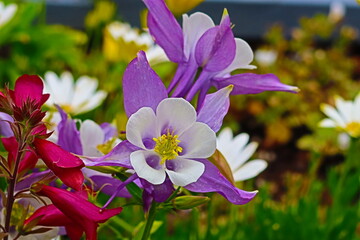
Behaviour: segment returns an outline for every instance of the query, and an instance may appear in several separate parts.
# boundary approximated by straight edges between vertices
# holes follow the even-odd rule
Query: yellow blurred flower
[[[136,57],[137,52],[141,50],[145,51],[149,62],[153,65],[160,62],[167,61],[167,58],[162,48],[154,44],[153,40],[149,33],[145,32],[141,33],[140,34],[138,29],[132,28],[129,24],[116,21],[108,25],[105,29],[104,34],[103,51],[105,56],[109,61],[114,62],[120,61],[129,62]]]
[[[204,1],[205,0],[165,0],[166,3],[171,12],[176,16],[181,16],[182,14],[187,12],[194,8],[198,5]]]
[[[95,3],[95,8],[91,11],[89,13],[86,17],[85,20],[85,24],[87,27],[94,28],[100,25],[100,24],[110,22],[113,18],[116,12],[116,7],[115,3],[108,1],[99,1]]]

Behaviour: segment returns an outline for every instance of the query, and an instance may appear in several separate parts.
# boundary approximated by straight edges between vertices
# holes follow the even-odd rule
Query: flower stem
[[[155,218],[157,207],[157,203],[153,201],[150,209],[149,212],[146,223],[143,234],[141,240],[147,240],[149,238],[151,231],[151,229],[155,220]]]
[[[10,230],[10,223],[12,210],[15,199],[15,194],[14,196],[16,181],[17,183],[17,178],[19,165],[23,154],[23,151],[26,145],[23,141],[19,141],[18,146],[17,155],[16,157],[15,164],[12,175],[10,176],[7,194],[6,212],[5,223],[5,230],[8,234]],[[8,235],[4,237],[4,240],[8,240]]]

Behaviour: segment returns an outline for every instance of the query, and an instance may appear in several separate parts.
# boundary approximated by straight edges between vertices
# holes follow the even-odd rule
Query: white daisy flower
[[[235,182],[242,181],[252,178],[256,176],[264,170],[267,166],[267,162],[261,159],[257,159],[249,161],[248,160],[255,152],[258,145],[255,141],[248,144],[249,140],[249,135],[245,133],[242,133],[234,137],[232,132],[230,128],[224,128],[220,133],[217,139],[217,148],[222,154],[227,161],[232,171]]]
[[[139,33],[138,29],[132,28],[129,24],[116,21],[111,23],[107,26],[107,30],[115,41],[121,39],[128,44],[135,43],[135,45],[146,49],[143,49],[146,53],[148,60],[151,65],[154,65],[161,62],[168,61],[168,59],[163,49],[159,46],[155,44],[150,34],[146,32]]]
[[[360,137],[360,93],[358,93],[354,101],[346,101],[342,98],[338,96],[335,97],[335,108],[327,104],[322,104],[321,107],[322,112],[330,118],[323,119],[319,124],[321,127],[336,128],[340,129],[340,130],[345,132],[352,137],[356,138]]]
[[[259,49],[255,51],[255,59],[260,65],[267,66],[271,65],[276,61],[277,57],[277,52],[273,50],[271,50]]]
[[[76,115],[90,111],[99,106],[103,101],[107,95],[106,91],[100,90],[97,91],[98,83],[97,79],[86,76],[82,76],[74,83],[73,77],[71,73],[67,72],[62,73],[61,76],[57,76],[54,72],[45,72],[44,83],[45,87],[44,92],[50,94],[48,101],[44,104],[51,108],[55,108],[54,104],[58,105],[68,113],[72,115]]]
[[[0,1],[0,27],[4,25],[12,19],[15,14],[17,10],[17,5],[12,3],[13,4],[8,4],[6,7],[4,3]]]

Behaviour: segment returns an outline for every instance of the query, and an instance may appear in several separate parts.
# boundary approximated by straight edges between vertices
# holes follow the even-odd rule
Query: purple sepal
[[[110,141],[109,140],[117,135],[117,131],[116,127],[115,127],[109,123],[105,122],[106,123],[103,123],[99,126],[101,127],[103,131],[105,136],[104,138],[104,142]]]
[[[12,117],[8,114],[1,112],[0,113],[0,135],[6,137],[10,137],[14,136],[13,131],[11,129],[9,122],[13,122],[14,121]]]
[[[257,191],[252,192],[248,192],[237,188],[230,183],[219,171],[212,163],[205,159],[199,159],[198,161],[202,162],[205,166],[205,171],[201,177],[194,183],[185,186],[185,188],[191,191],[204,193],[209,192],[216,192],[220,194],[226,198],[230,202],[237,205],[241,205],[247,203],[254,198],[257,193]]]
[[[143,179],[141,179],[141,183],[144,189],[144,192],[147,197],[151,196],[152,199],[157,202],[163,202],[167,200],[170,196],[173,193],[174,189],[173,185],[169,178],[167,177],[164,182],[164,183],[157,185],[150,184],[150,183]],[[143,198],[144,200],[144,195]]]
[[[20,191],[25,189],[30,188],[31,185],[37,182],[46,177],[54,176],[53,172],[49,170],[45,170],[47,171],[35,172],[28,175],[22,180],[16,184],[16,188],[15,189],[16,191]]]
[[[184,48],[184,39],[182,30],[179,24],[173,15],[169,10],[163,0],[143,0],[149,11],[147,19],[147,24],[151,35],[155,38],[155,42],[163,48],[166,54],[171,61],[178,63],[185,61]]]
[[[202,106],[198,112],[197,121],[205,123],[215,132],[216,132],[221,128],[223,120],[228,111],[230,103],[229,96],[233,87],[227,87],[221,89],[214,93],[206,95],[205,99]]]
[[[63,149],[75,154],[81,155],[83,151],[82,150],[82,146],[80,138],[80,134],[78,130],[77,129],[76,124],[74,120],[68,118],[67,114],[58,106],[56,106],[61,117],[61,120],[58,125],[58,140],[57,144]]]
[[[124,188],[117,192],[117,190],[118,186],[122,183],[120,180],[110,177],[101,175],[94,175],[89,178],[94,182],[94,190],[97,191],[101,190],[100,191],[110,196],[111,196],[116,192],[118,193],[114,196],[119,197],[131,198],[131,194],[128,192],[126,188]]]
[[[194,81],[194,78],[196,74],[198,69],[198,65],[197,64],[193,58],[190,58],[189,62],[185,64],[180,64],[178,65],[177,74],[179,69],[183,72],[182,73],[177,81],[178,82],[176,86],[176,88],[172,94],[172,97],[184,97],[192,86]],[[177,75],[175,75],[174,79],[174,81],[176,76],[177,78]]]
[[[195,55],[196,61],[198,65],[203,67],[205,71],[212,72],[218,72],[223,70],[231,64],[235,56],[236,52],[236,45],[234,37],[230,25],[230,20],[223,20],[220,25],[211,28],[205,32],[199,40],[196,46],[195,51]],[[225,19],[230,17],[226,16]]]
[[[107,154],[98,158],[90,158],[88,157],[84,159],[84,162],[86,166],[119,166],[132,169],[132,167],[130,161],[130,154],[135,151],[136,151],[141,149],[137,147],[130,143],[130,142],[126,140],[124,141],[123,141],[117,145]]]
[[[255,94],[260,93],[266,91],[281,91],[297,93],[299,91],[297,87],[292,86],[281,83],[279,79],[276,75],[272,74],[261,74],[245,73],[243,74],[239,74],[231,76],[227,78],[221,78],[213,79],[213,83],[215,87],[219,89],[225,87],[229,85],[234,85],[234,88],[230,95],[249,94]]]
[[[124,103],[125,109],[127,116],[130,116],[141,108],[144,107],[151,107],[155,111],[158,104],[164,99],[168,97],[166,88],[157,74],[150,67],[145,54],[143,51],[140,51],[135,59],[130,62],[125,71],[123,78],[123,85]]]

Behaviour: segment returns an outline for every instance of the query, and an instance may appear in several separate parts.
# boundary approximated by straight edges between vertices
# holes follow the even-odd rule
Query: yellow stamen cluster
[[[154,150],[157,153],[161,156],[161,164],[165,163],[166,159],[167,160],[175,159],[178,155],[178,154],[182,152],[183,148],[177,145],[181,142],[177,139],[179,135],[174,135],[168,131],[167,134],[163,134],[163,135],[157,138],[153,138],[153,139],[156,143]]]
[[[96,146],[97,150],[98,150],[105,155],[109,153],[113,148],[113,147],[115,144],[116,138],[111,138],[111,139],[104,143]]]
[[[356,137],[354,138],[360,137],[360,122],[351,122],[347,124],[345,128],[345,131],[349,133],[352,137]]]

